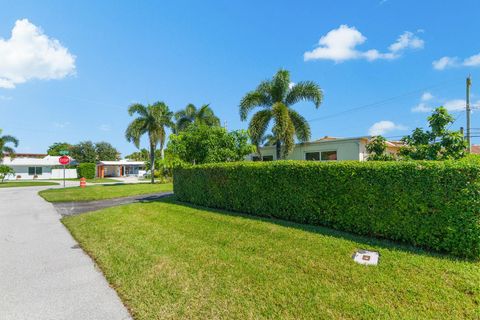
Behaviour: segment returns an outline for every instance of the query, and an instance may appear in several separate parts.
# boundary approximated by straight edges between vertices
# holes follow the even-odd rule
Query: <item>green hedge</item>
[[[480,208],[479,204],[480,176],[480,166],[469,163],[457,162],[339,162],[333,163],[298,161],[279,161],[275,162],[253,162],[209,164],[176,169],[174,173],[174,193],[179,200],[205,206],[243,212],[266,217],[273,217],[303,223],[328,226],[337,229],[364,235],[386,238],[470,258],[478,258],[480,254]]]
[[[93,179],[95,178],[96,168],[96,164],[92,163],[80,163],[77,168],[77,173],[79,178],[81,178],[83,177],[87,179]]]

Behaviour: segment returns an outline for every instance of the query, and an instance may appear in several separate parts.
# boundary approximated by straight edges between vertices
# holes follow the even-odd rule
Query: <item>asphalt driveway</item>
[[[37,195],[38,191],[49,187],[0,188],[0,320],[45,319],[83,319],[132,319],[114,290],[110,288],[102,273],[95,266],[92,260],[83,252],[60,221],[61,215],[57,213],[53,206]]]

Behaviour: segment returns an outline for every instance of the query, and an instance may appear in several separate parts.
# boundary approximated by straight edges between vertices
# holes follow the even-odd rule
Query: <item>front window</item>
[[[312,161],[319,161],[320,159],[320,153],[318,152],[309,152],[305,153],[305,160]]]
[[[321,153],[321,160],[324,161],[333,161],[337,160],[337,152],[335,151],[326,151]]]
[[[273,155],[269,155],[267,156],[263,156],[263,161],[273,161]]]
[[[42,169],[44,168],[40,167],[29,167],[28,169],[28,173],[30,176],[41,175],[42,175],[43,170]]]

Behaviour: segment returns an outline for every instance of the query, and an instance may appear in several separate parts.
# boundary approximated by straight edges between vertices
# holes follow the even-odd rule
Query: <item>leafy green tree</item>
[[[215,115],[213,111],[208,104],[203,105],[199,108],[192,104],[188,104],[184,109],[179,111],[175,113],[174,117],[176,121],[175,128],[175,132],[177,133],[186,129],[189,125],[193,123],[201,125],[212,126],[220,126],[220,119]]]
[[[95,144],[95,148],[97,160],[102,161],[112,161],[119,160],[120,158],[120,152],[109,143],[107,142],[98,142],[96,143]]]
[[[16,153],[15,152],[14,148],[18,147],[19,142],[18,139],[10,135],[2,135],[2,129],[0,129],[0,156],[4,154],[14,155]],[[8,144],[12,144],[14,146],[13,147],[6,145]],[[1,158],[0,161],[2,160]]]
[[[96,163],[97,159],[97,155],[96,151],[95,146],[91,141],[84,141],[79,143],[72,146],[70,154],[72,158],[76,160],[79,163]]]
[[[407,159],[420,160],[436,160],[459,159],[465,156],[467,152],[467,143],[460,131],[452,131],[447,128],[453,123],[454,119],[444,107],[438,107],[428,118],[429,125],[431,130],[424,131],[420,128],[416,128],[411,134],[402,138],[405,146],[400,149],[400,155]]]
[[[249,137],[247,131],[243,130],[234,131],[229,133],[224,127],[210,127],[203,125],[191,125],[186,130],[179,133],[171,135],[169,141],[165,154],[184,162],[192,164],[197,164],[217,162],[239,161],[244,159],[246,155],[251,154],[255,150],[254,146],[249,143]]]
[[[59,156],[62,154],[59,152],[64,151],[70,151],[72,147],[72,145],[66,142],[56,142],[49,146],[48,151],[47,149],[47,154],[51,156]]]
[[[374,137],[367,143],[366,148],[367,152],[369,153],[368,158],[369,161],[388,161],[395,160],[395,156],[387,152],[387,148],[386,141],[387,141],[383,136],[379,135]]]
[[[246,94],[240,102],[240,117],[244,122],[252,109],[259,107],[263,109],[254,114],[249,123],[249,133],[254,144],[259,146],[271,122],[273,122],[272,134],[275,140],[277,159],[284,158],[294,149],[295,137],[302,142],[309,141],[311,132],[310,127],[306,119],[296,111],[291,108],[296,103],[302,101],[308,101],[313,102],[318,109],[323,99],[323,94],[321,88],[315,83],[311,81],[306,81],[293,84],[290,80],[290,73],[285,70],[279,70],[273,78],[274,79],[261,82],[256,89]],[[281,151],[283,145],[283,155]]]
[[[124,158],[136,161],[148,161],[150,156],[149,157],[149,152],[147,149],[143,148],[136,152],[131,153]]]
[[[155,152],[158,144],[162,152],[166,136],[166,128],[168,127],[172,128],[173,126],[172,118],[173,114],[165,103],[161,102],[157,102],[152,105],[133,104],[129,107],[128,112],[130,116],[137,115],[137,116],[129,125],[126,130],[125,134],[127,141],[134,143],[138,149],[140,145],[140,139],[144,134],[148,135],[150,148],[150,163],[152,163],[151,173],[151,183],[154,183],[155,161]]]
[[[0,165],[0,179],[1,183],[3,183],[5,179],[8,175],[14,175],[15,173],[15,172],[11,167],[4,165]]]

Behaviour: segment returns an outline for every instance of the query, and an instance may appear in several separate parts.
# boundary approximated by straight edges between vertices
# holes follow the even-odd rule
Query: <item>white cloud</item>
[[[404,126],[399,124],[395,124],[394,122],[386,120],[382,120],[373,124],[369,129],[369,135],[373,136],[382,135],[383,135],[389,132],[397,130],[404,130],[408,129]]]
[[[391,52],[396,52],[407,49],[407,48],[416,49],[420,49],[424,47],[424,41],[418,37],[413,33],[408,31],[407,31],[400,35],[396,42],[392,44],[388,47]]]
[[[369,61],[381,59],[390,60],[400,57],[404,50],[413,48],[414,49],[423,48],[425,42],[413,33],[407,31],[400,35],[396,42],[389,46],[389,51],[383,53],[376,49],[372,49],[365,51],[356,50],[357,46],[362,45],[367,39],[363,34],[354,27],[350,27],[347,25],[340,25],[339,28],[331,30],[325,35],[321,37],[318,43],[318,47],[312,50],[304,53],[304,61],[321,59],[328,60],[332,60],[338,63],[348,60],[357,59],[365,59]]]
[[[476,54],[466,58],[462,61],[457,57],[451,57],[445,56],[439,59],[432,62],[434,69],[439,70],[443,70],[449,67],[463,66],[468,67],[473,67],[480,66],[480,53]]]
[[[424,92],[421,97],[421,101],[428,101],[434,98],[434,96],[429,92]]]
[[[103,125],[100,125],[99,129],[102,131],[110,131],[111,127],[110,129],[110,125],[106,124],[101,124]]]
[[[75,58],[58,40],[51,38],[44,34],[42,30],[27,20],[28,19],[16,20],[16,22],[9,39],[0,39],[0,88],[5,88],[12,89],[18,84],[24,83],[33,79],[60,79],[75,73]]]
[[[414,112],[427,113],[432,111],[433,109],[433,108],[429,106],[425,103],[424,102],[420,102],[418,105],[411,109],[413,110],[410,111]]]
[[[295,83],[294,82],[290,82],[289,85],[289,89],[292,89],[295,85]]]
[[[464,66],[479,66],[480,64],[480,52],[479,54],[473,55],[465,59],[463,63]]]
[[[432,62],[433,67],[437,70],[444,70],[445,68],[453,66],[457,64],[457,58],[455,57],[449,57],[445,56],[441,58]]]

